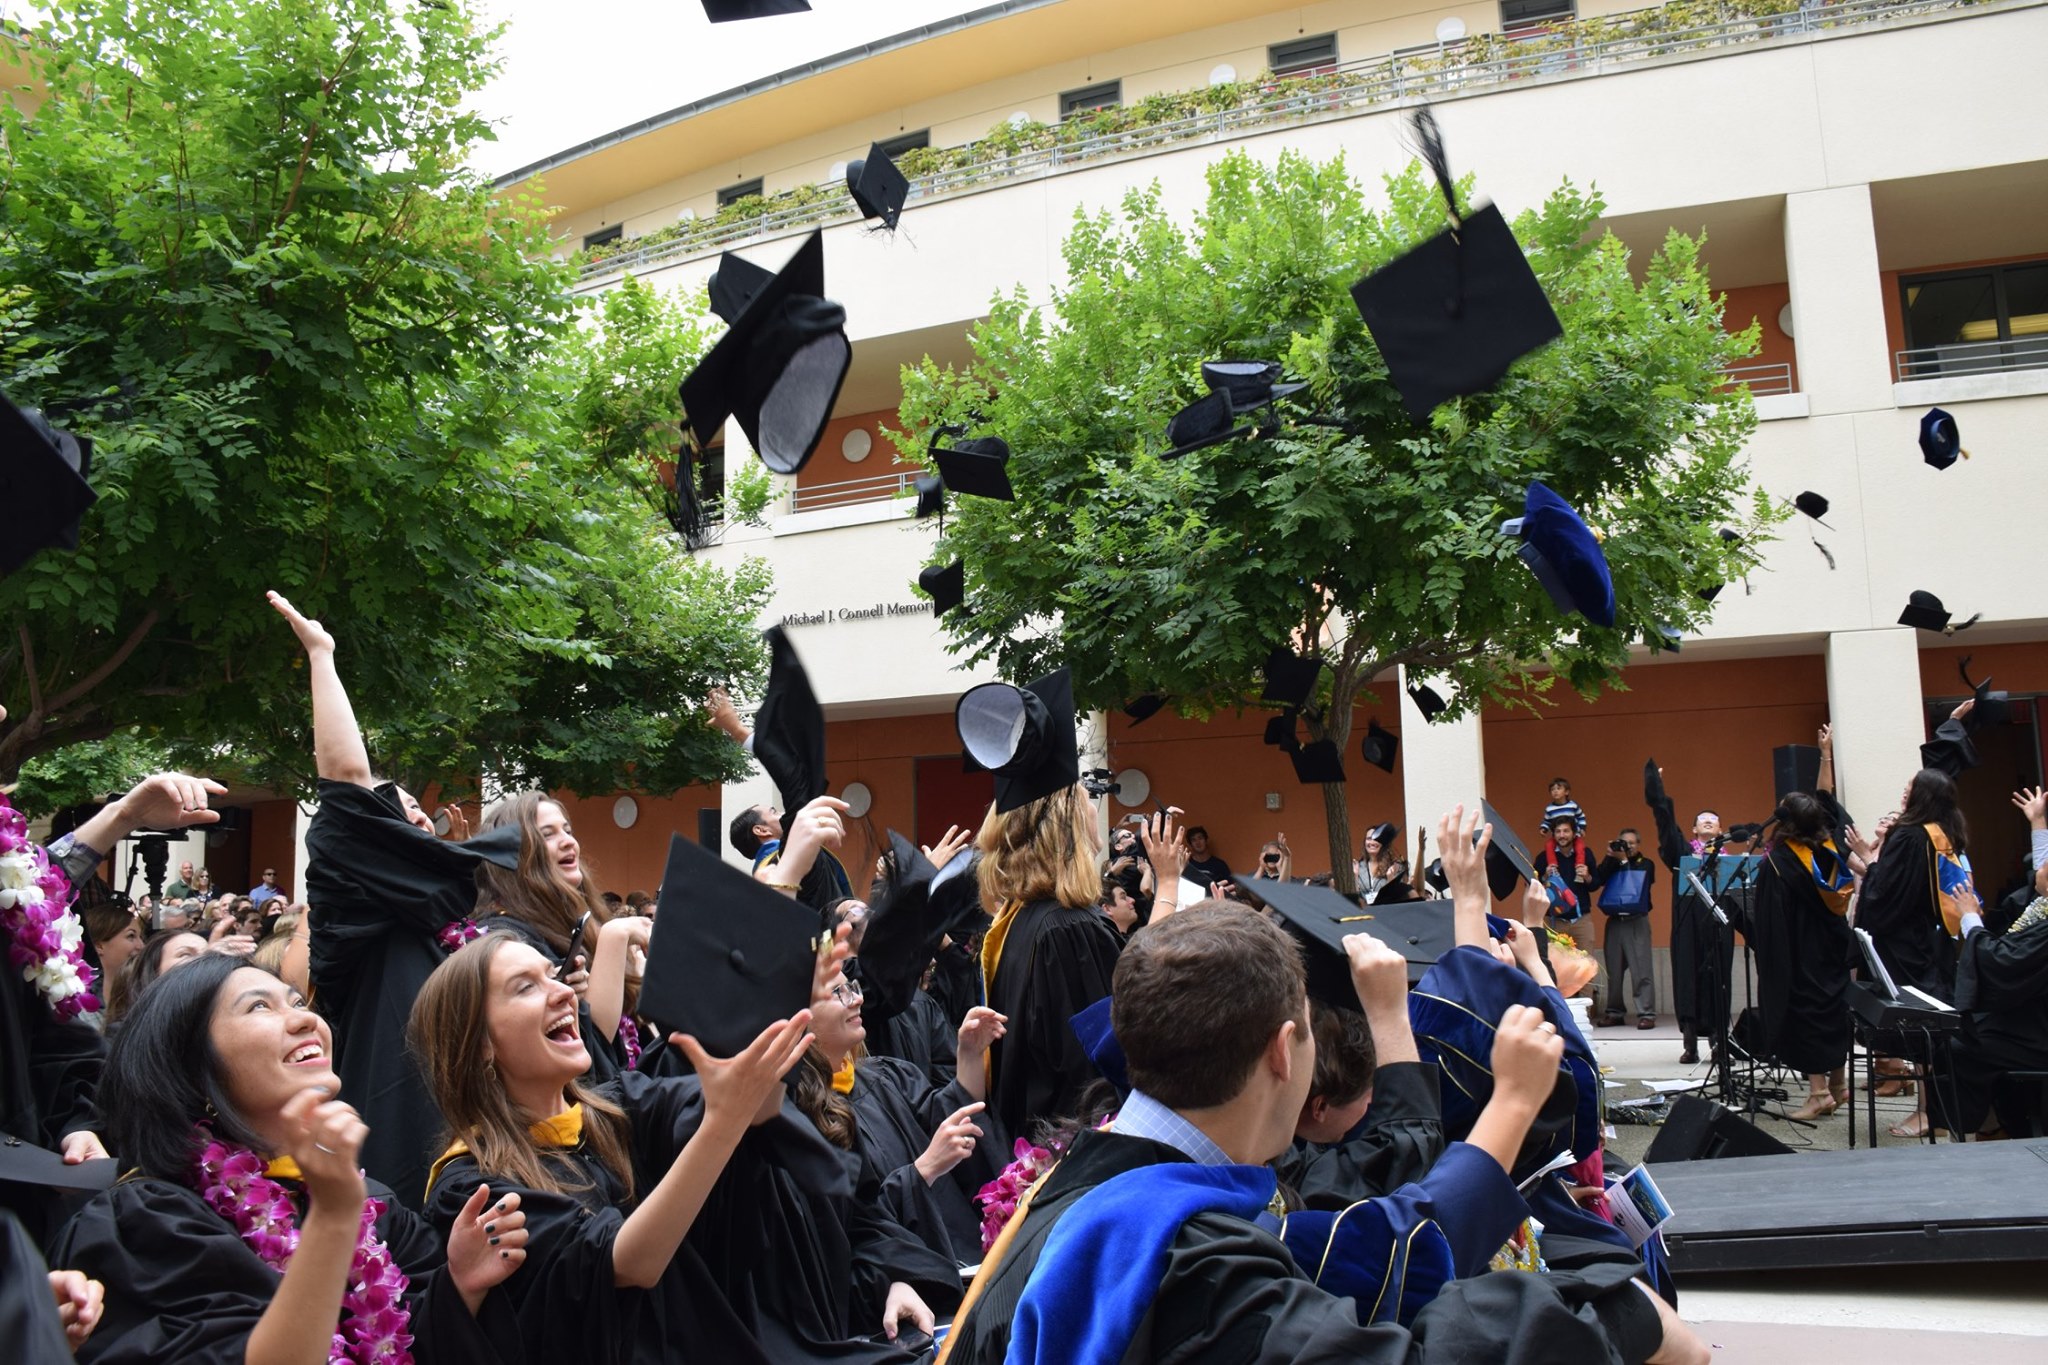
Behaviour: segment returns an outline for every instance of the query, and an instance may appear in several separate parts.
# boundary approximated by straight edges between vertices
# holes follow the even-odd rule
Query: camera
[[[1607,847],[1610,852],[1617,855],[1624,855],[1628,852],[1625,843],[1619,838],[1609,841]]]

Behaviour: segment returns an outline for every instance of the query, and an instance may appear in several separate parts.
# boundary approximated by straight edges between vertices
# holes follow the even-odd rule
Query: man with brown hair
[[[1311,1084],[1316,1060],[1300,951],[1286,932],[1249,910],[1218,906],[1175,915],[1132,939],[1114,970],[1112,1019],[1133,1090],[1109,1131],[1081,1133],[1062,1162],[1021,1204],[987,1259],[951,1330],[944,1359],[962,1363],[1173,1360],[1406,1362],[1509,1359],[1536,1351],[1546,1358],[1705,1363],[1707,1350],[1652,1293],[1617,1267],[1540,1276],[1506,1271],[1453,1282],[1406,1327],[1362,1323],[1357,1300],[1332,1296],[1308,1281],[1271,1227],[1276,1183],[1267,1163],[1287,1148]],[[1532,1118],[1554,1084],[1562,1043],[1540,1012],[1516,1006],[1502,1019],[1492,1059],[1496,1091],[1467,1139],[1447,1152],[1497,1215],[1518,1198],[1506,1174]],[[1370,977],[1392,950],[1363,933],[1344,940],[1355,977]]]

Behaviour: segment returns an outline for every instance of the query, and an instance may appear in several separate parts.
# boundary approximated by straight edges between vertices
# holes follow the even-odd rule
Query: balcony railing
[[[789,509],[792,513],[887,500],[899,495],[921,472],[913,469],[854,479],[800,486],[792,490],[789,499]]]
[[[1145,154],[1181,144],[1246,136],[1279,125],[1354,116],[1388,102],[1554,75],[1583,76],[1671,56],[1826,32],[1841,32],[1971,9],[1997,0],[1839,0],[1793,5],[1790,0],[1725,0],[1721,18],[1699,23],[1697,3],[1678,4],[1562,23],[1517,35],[1486,34],[1341,65],[1328,73],[1252,84],[1240,104],[1005,153],[983,143],[945,151],[953,163],[912,180],[911,199],[926,199],[1062,170],[1108,157]],[[667,228],[578,267],[581,280],[663,265],[715,252],[738,242],[804,226],[852,220],[859,215],[838,185],[810,185],[741,212]]]
[[[2013,370],[2048,367],[2048,335],[1975,343],[1958,343],[1898,350],[1895,354],[1895,374],[1898,382],[1996,373]]]
[[[1753,397],[1790,394],[1796,391],[1793,384],[1790,362],[1724,367],[1724,387],[1746,384]]]

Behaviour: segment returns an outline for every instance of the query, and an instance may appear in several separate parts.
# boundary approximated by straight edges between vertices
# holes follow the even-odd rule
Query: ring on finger
[[[334,1149],[330,1148],[323,1144],[316,1142],[314,1145],[316,1150],[329,1155],[333,1155],[337,1154]]]

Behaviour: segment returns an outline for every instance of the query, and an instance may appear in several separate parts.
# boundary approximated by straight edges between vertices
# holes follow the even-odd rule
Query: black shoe
[[[1682,1065],[1693,1065],[1699,1062],[1698,1052],[1695,1046],[1689,1045],[1684,1048],[1679,1059]]]

